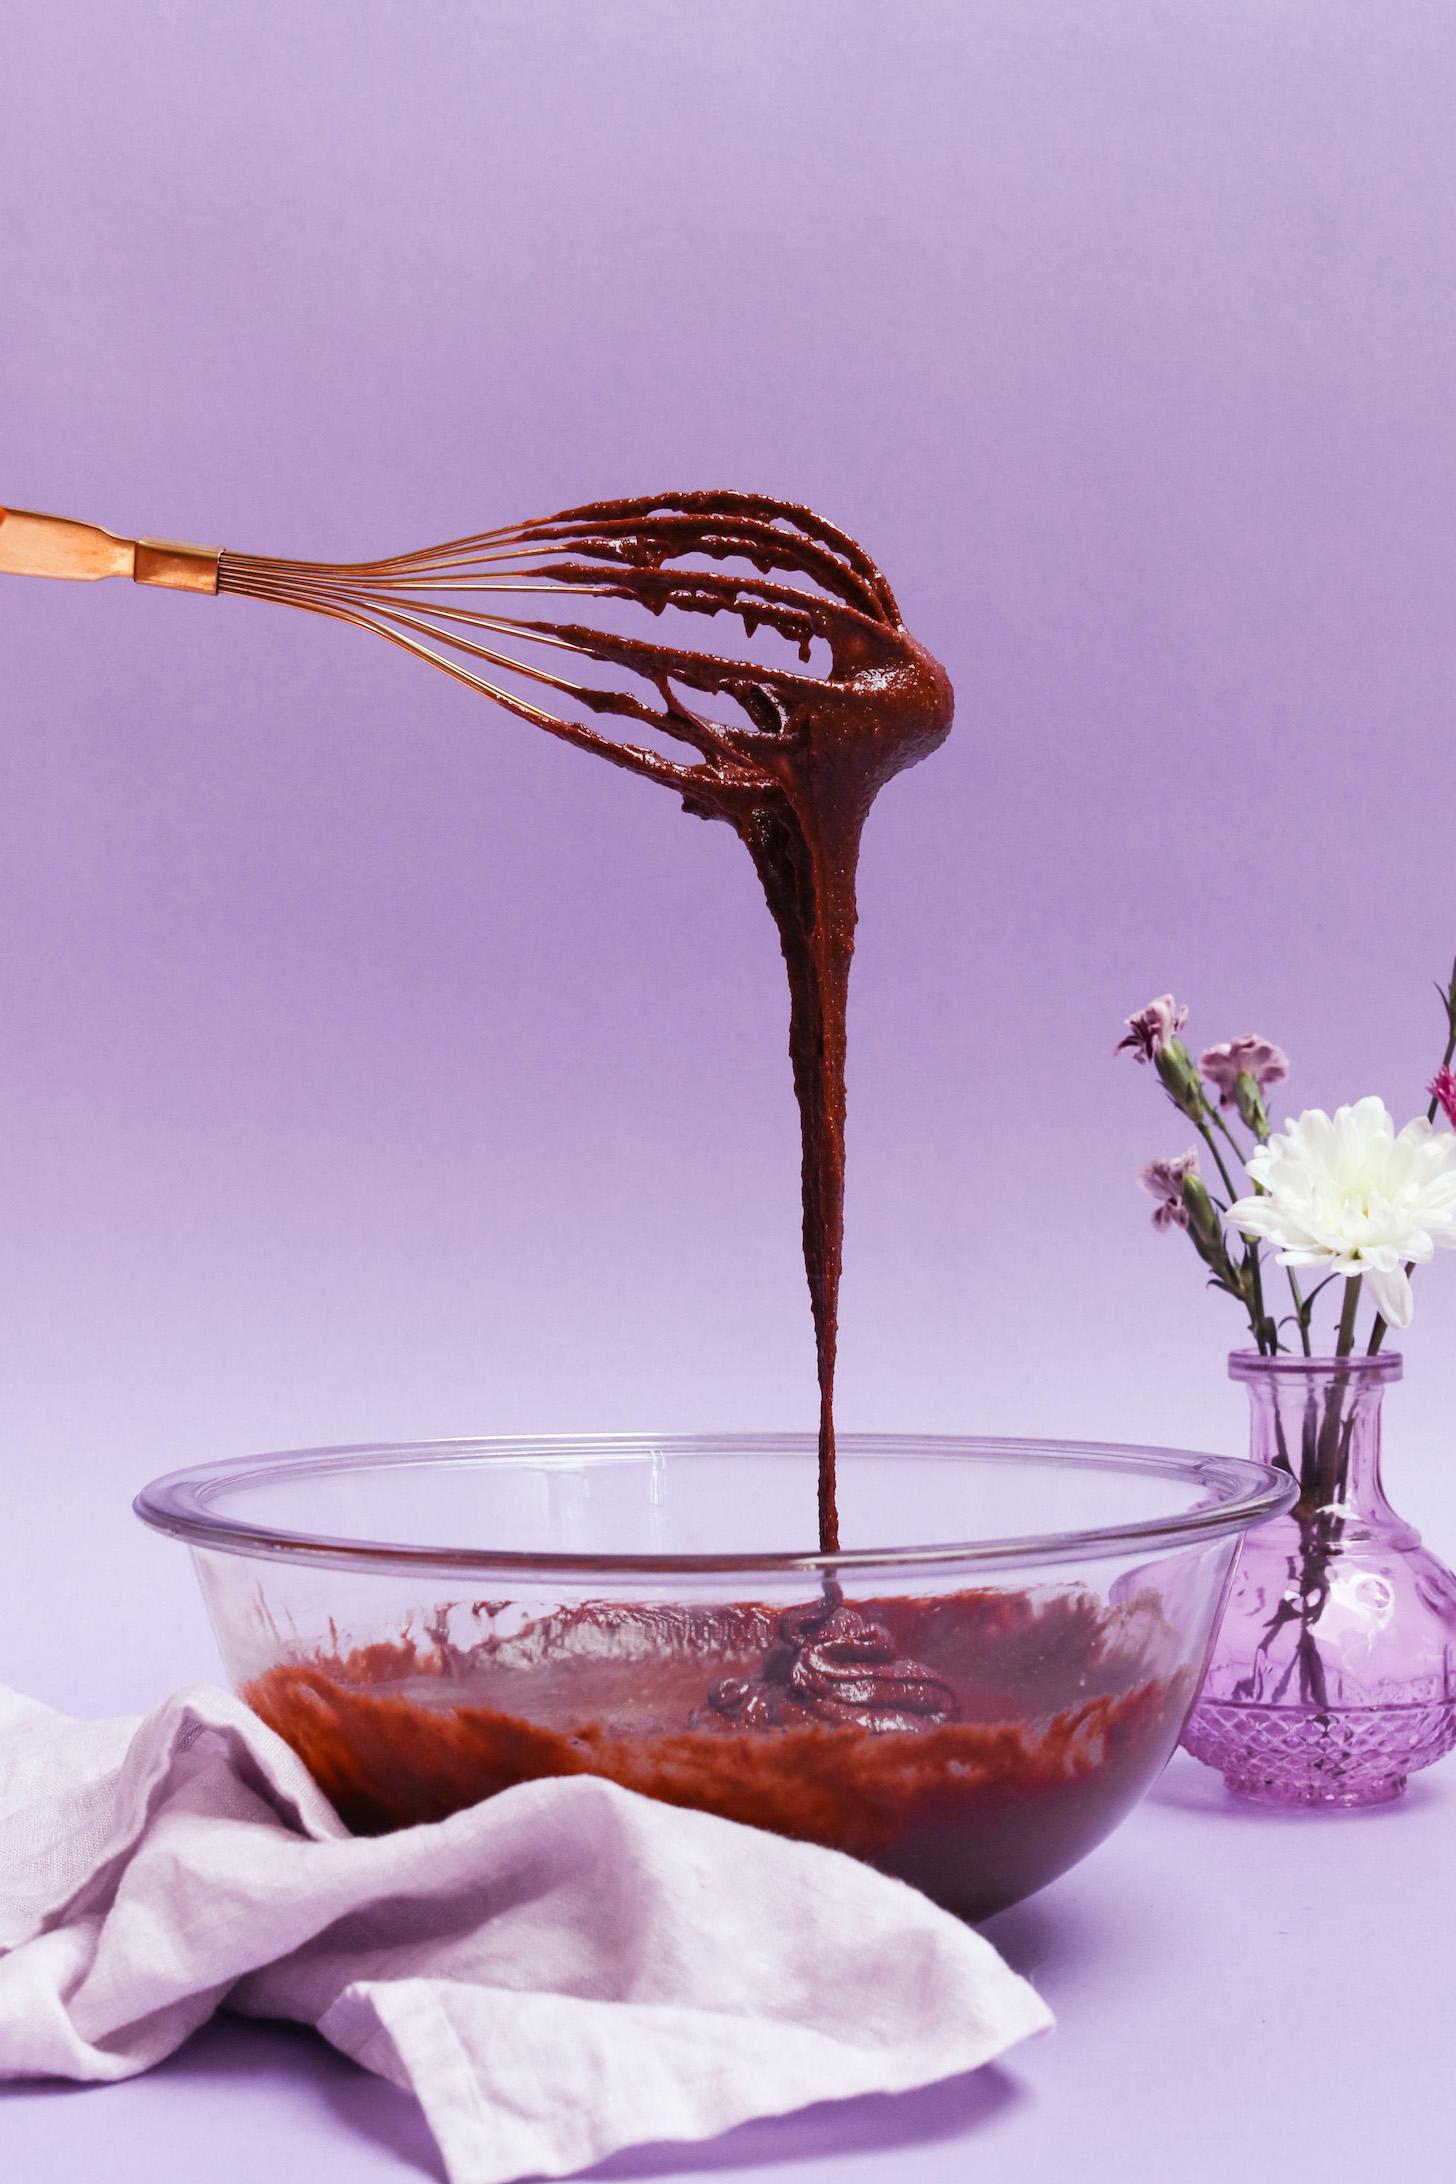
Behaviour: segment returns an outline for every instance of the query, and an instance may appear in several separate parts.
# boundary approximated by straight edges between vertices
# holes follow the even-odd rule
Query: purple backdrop
[[[1243,1429],[1220,1359],[1238,1330],[1178,1242],[1154,1238],[1132,1172],[1188,1134],[1113,1045],[1122,1015],[1168,984],[1195,1003],[1194,1038],[1263,1030],[1293,1051],[1301,1104],[1378,1090],[1411,1112],[1439,1041],[1430,981],[1456,947],[1452,875],[1456,17],[1377,5],[1040,1],[432,6],[374,0],[125,6],[47,0],[0,23],[0,498],[136,529],[300,555],[370,555],[598,494],[725,482],[807,499],[866,538],[959,689],[949,748],[885,796],[868,835],[854,1013],[842,1409],[847,1425],[1092,1434],[1237,1447]],[[669,797],[564,750],[378,644],[241,601],[0,583],[5,733],[0,825],[0,1315],[6,1507],[0,1672],[66,1704],[134,1705],[212,1658],[198,1610],[191,1662],[152,1605],[190,1593],[184,1559],[133,1526],[127,1497],[155,1469],[259,1445],[517,1428],[808,1424],[813,1412],[781,966],[747,861],[726,830],[686,824]],[[1456,1546],[1445,1420],[1456,1396],[1451,1265],[1422,1278],[1409,1389],[1394,1402],[1396,1496]],[[122,1607],[136,1636],[86,1661]]]

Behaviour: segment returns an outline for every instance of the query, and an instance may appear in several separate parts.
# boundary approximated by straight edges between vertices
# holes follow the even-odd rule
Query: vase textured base
[[[1386,1500],[1381,1477],[1380,1417],[1383,1392],[1402,1372],[1397,1352],[1329,1357],[1234,1355],[1229,1369],[1250,1395],[1252,1453],[1296,1478],[1301,1492],[1292,1509],[1246,1537],[1202,1688],[1182,1738],[1188,1751],[1221,1773],[1232,1792],[1270,1805],[1341,1810],[1386,1802],[1402,1795],[1407,1777],[1456,1747],[1456,1578]]]
[[[1386,1802],[1402,1794],[1408,1773],[1432,1763],[1456,1743],[1456,1702],[1312,1711],[1308,1709],[1202,1699],[1184,1729],[1183,1744],[1197,1758],[1222,1772],[1227,1787],[1240,1796],[1274,1804],[1348,1808]]]

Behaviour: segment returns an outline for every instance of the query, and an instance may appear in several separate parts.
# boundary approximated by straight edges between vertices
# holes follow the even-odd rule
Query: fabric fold
[[[217,2007],[314,2024],[339,2050],[418,2097],[454,2184],[507,2184],[520,2176],[564,2176],[632,2143],[696,2140],[813,2102],[913,2087],[980,2067],[1053,2022],[1045,2004],[984,1939],[910,1889],[840,1855],[647,1799],[591,1775],[525,1784],[442,1822],[372,1839],[351,1837],[292,1751],[233,1695],[203,1686],[177,1693],[143,1721],[76,1722],[0,1686],[0,2076],[45,2075],[97,2082],[131,2076],[165,2058]]]

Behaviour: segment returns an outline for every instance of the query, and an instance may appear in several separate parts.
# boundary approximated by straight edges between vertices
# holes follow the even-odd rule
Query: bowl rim
[[[683,1434],[643,1433],[517,1435],[356,1444],[264,1452],[175,1470],[149,1482],[133,1499],[133,1511],[147,1525],[196,1549],[348,1569],[419,1570],[616,1581],[638,1577],[760,1575],[875,1569],[994,1568],[1005,1564],[1069,1562],[1209,1541],[1245,1531],[1288,1510],[1298,1494],[1294,1478],[1251,1459],[1145,1445],[994,1436],[846,1433],[837,1438],[841,1458],[880,1452],[976,1462],[1037,1460],[1051,1466],[1086,1464],[1142,1474],[1172,1472],[1218,1496],[1179,1513],[1086,1529],[901,1547],[742,1554],[578,1554],[373,1541],[245,1521],[210,1506],[227,1488],[257,1479],[294,1477],[304,1472],[495,1461],[727,1453],[812,1457],[818,1445],[812,1433]]]

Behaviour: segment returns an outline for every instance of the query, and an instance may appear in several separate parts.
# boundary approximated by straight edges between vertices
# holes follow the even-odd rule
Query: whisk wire
[[[312,562],[225,552],[218,563],[218,590],[309,611],[372,632],[538,726],[686,794],[710,784],[717,795],[768,784],[765,747],[784,734],[791,711],[824,689],[824,678],[763,659],[737,659],[612,627],[466,604],[467,599],[555,601],[736,618],[749,638],[762,627],[796,648],[806,668],[816,639],[829,645],[831,682],[844,655],[882,646],[900,630],[898,611],[882,575],[857,543],[800,507],[725,492],[595,504],[364,562]],[[638,721],[697,752],[694,765],[613,738],[498,681],[485,669],[510,676],[580,711]],[[601,687],[574,679],[529,656],[532,650],[571,654],[616,678]],[[735,704],[741,718],[730,726],[691,710],[680,693],[683,689],[720,694]],[[705,561],[742,563],[754,572],[686,565]]]

